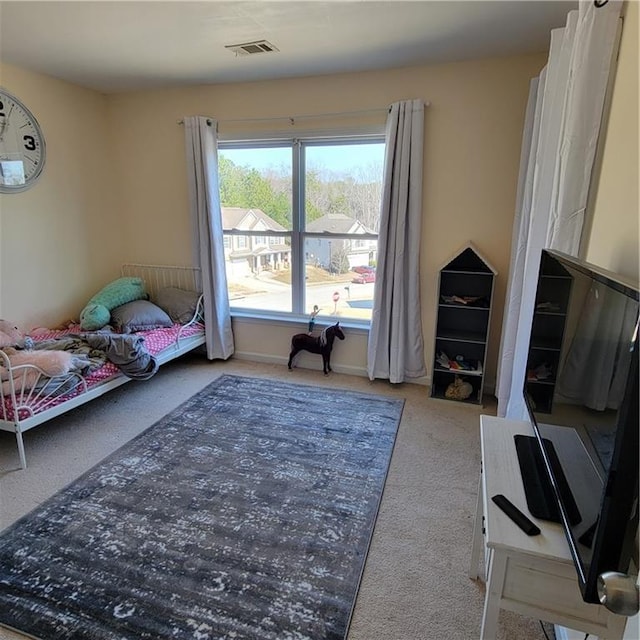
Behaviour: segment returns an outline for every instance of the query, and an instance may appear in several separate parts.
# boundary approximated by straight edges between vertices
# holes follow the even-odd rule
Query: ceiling
[[[361,71],[547,51],[551,28],[564,26],[568,11],[576,7],[578,2],[510,0],[436,0],[282,1],[121,1],[0,1],[0,60],[106,93],[131,90],[202,84],[266,80],[289,77]],[[237,56],[224,46],[266,39],[280,51]]]

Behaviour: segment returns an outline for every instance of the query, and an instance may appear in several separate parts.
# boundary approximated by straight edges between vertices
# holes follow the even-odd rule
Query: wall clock
[[[29,109],[17,98],[0,87],[0,193],[13,193],[23,191],[31,187],[40,175],[44,167],[46,151],[44,138],[40,127],[36,119]]]

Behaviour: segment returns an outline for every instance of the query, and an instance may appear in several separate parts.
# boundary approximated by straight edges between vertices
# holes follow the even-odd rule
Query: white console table
[[[474,579],[478,578],[481,555],[484,549],[484,566],[486,570],[486,595],[480,636],[481,640],[496,640],[499,609],[504,609],[590,634],[606,640],[621,640],[627,618],[609,612],[603,605],[585,603],[580,594],[575,567],[562,528],[559,524],[539,520],[529,515],[514,440],[516,434],[532,435],[531,426],[526,422],[515,421],[483,415],[481,421],[482,466],[473,536],[470,577]],[[497,494],[503,494],[540,527],[541,535],[528,536],[492,502],[491,497]]]

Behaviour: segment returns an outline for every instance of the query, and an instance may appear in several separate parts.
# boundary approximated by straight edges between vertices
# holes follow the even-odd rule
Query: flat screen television
[[[598,577],[607,571],[628,573],[631,560],[637,568],[639,444],[638,381],[638,285],[603,269],[556,251],[544,250],[541,257],[524,388],[525,401],[535,436],[523,436],[516,444],[529,509],[535,517],[560,522],[563,526],[576,568],[583,600],[598,604]]]

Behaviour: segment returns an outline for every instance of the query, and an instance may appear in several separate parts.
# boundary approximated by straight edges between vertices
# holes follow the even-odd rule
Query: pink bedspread
[[[164,350],[175,345],[178,334],[182,327],[181,339],[200,334],[204,331],[203,325],[196,324],[185,327],[176,323],[172,327],[140,332],[136,335],[144,335],[144,344],[149,353],[156,356]],[[46,403],[41,400],[36,403],[28,403],[32,410],[20,409],[18,413],[20,419],[25,419],[33,413],[37,413],[58,405],[78,395],[82,389],[78,388],[68,393],[48,399]],[[119,374],[119,370],[112,362],[107,362],[100,368],[92,372],[84,378],[89,389]],[[78,324],[63,330],[54,330],[39,332],[36,336],[32,336],[35,342],[54,339],[82,333]],[[5,412],[0,412],[0,417],[9,421],[14,420],[15,413],[8,396],[4,396],[3,400]]]

